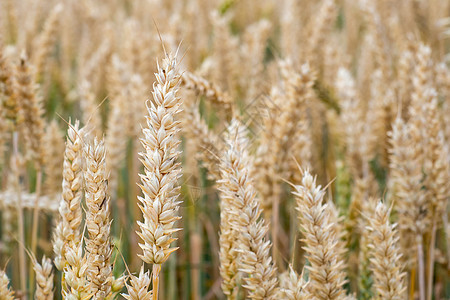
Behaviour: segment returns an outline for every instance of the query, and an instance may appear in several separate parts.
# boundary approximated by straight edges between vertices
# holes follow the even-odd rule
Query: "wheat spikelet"
[[[293,193],[296,197],[297,207],[302,230],[304,234],[306,257],[311,265],[305,267],[309,272],[309,282],[306,291],[307,299],[343,299],[345,295],[343,287],[345,279],[343,255],[342,242],[340,241],[339,226],[336,222],[331,206],[322,203],[325,192],[321,187],[316,185],[316,179],[306,170],[303,174],[302,185],[297,185]]]
[[[266,241],[264,236],[267,232],[268,228],[263,219],[260,219],[261,211],[252,179],[253,165],[247,151],[248,143],[245,130],[236,119],[233,119],[228,129],[226,140],[227,147],[221,163],[221,172],[220,189],[223,194],[221,206],[224,211],[225,221],[229,218],[233,237],[238,240],[237,245],[232,245],[238,253],[238,269],[246,274],[244,287],[248,290],[248,297],[252,299],[275,299],[277,287],[276,269],[273,264],[269,251],[271,246],[270,241]]]
[[[126,286],[128,294],[121,294],[125,299],[130,300],[152,300],[152,290],[149,291],[150,281],[150,276],[148,272],[144,272],[144,267],[142,266],[139,273],[139,276],[130,275],[130,284],[127,283]]]
[[[39,300],[49,300],[54,299],[53,290],[53,276],[51,260],[44,256],[40,265],[34,257],[33,260],[33,267],[36,274],[36,285],[35,298]]]
[[[91,285],[91,292],[93,295],[93,299],[106,299],[110,296],[113,278],[110,260],[112,249],[110,238],[110,228],[111,222],[109,218],[110,208],[110,200],[107,191],[107,181],[105,157],[105,151],[104,141],[99,141],[95,138],[93,143],[86,146],[84,150],[86,162],[86,168],[84,172],[85,186],[85,196],[87,209],[86,216],[86,225],[89,238],[86,241],[86,250],[88,269],[87,274],[87,278]]]
[[[2,270],[0,270],[0,299],[5,300],[15,300],[14,293],[8,286],[9,284],[9,279],[5,272]]]
[[[380,201],[376,207],[375,214],[371,216],[369,220],[370,224],[369,230],[371,231],[370,236],[370,249],[373,256],[371,259],[371,267],[374,274],[374,281],[375,293],[382,299],[405,299],[404,273],[402,273],[402,267],[400,263],[401,254],[397,245],[398,240],[396,228],[395,224],[391,225],[389,221],[390,210]]]

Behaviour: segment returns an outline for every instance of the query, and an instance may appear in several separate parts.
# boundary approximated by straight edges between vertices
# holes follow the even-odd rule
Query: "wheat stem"
[[[153,282],[153,300],[158,300],[159,286],[159,276],[161,268],[161,265],[159,264],[153,264],[152,272]]]
[[[433,222],[431,234],[429,250],[428,257],[428,267],[427,288],[427,300],[432,300],[433,288],[434,267],[435,257],[435,244],[436,240],[437,222],[436,218],[433,218]]]
[[[39,229],[39,215],[40,209],[39,200],[41,192],[42,176],[42,168],[38,168],[40,169],[37,171],[36,180],[36,190],[34,203],[33,214],[32,224],[31,245],[31,252],[33,253],[37,253],[38,227]],[[29,269],[29,282],[34,282],[35,272],[33,272],[33,264],[30,264]]]
[[[422,246],[423,241],[423,237],[420,233],[417,237],[417,251],[418,269],[419,289],[419,299],[421,300],[425,300],[425,274],[424,257],[423,244]]]
[[[31,251],[32,253],[36,253],[37,247],[38,231],[39,211],[40,211],[39,200],[41,194],[42,176],[42,169],[37,170],[36,180],[36,184],[35,201],[35,205],[33,213],[33,218],[31,246]]]
[[[17,130],[13,134],[13,152],[14,154],[12,159],[14,160],[12,163],[14,168],[16,177],[15,181],[15,186],[17,193],[17,206],[18,224],[19,246],[19,258],[20,280],[20,285],[21,289],[25,294],[27,281],[26,280],[27,276],[26,269],[25,243],[24,226],[23,212],[22,207],[22,203],[21,190],[19,182],[19,165],[18,158],[19,160],[18,140],[19,136]]]

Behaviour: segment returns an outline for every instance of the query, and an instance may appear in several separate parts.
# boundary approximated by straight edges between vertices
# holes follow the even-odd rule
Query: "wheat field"
[[[235,300],[248,299],[297,300],[404,299],[431,300],[450,299],[450,17],[450,0],[30,0],[0,0],[0,300],[22,299]]]

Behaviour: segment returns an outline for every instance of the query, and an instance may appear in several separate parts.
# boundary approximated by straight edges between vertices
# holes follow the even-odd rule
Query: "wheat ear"
[[[400,258],[401,256],[399,248],[397,245],[399,239],[397,235],[396,224],[390,224],[389,220],[390,210],[380,201],[376,207],[374,215],[370,217],[369,221],[370,225],[368,228],[370,231],[370,251],[373,257],[370,259],[371,263],[371,268],[374,275],[374,282],[375,292],[380,299],[395,300],[405,299],[405,294],[406,288],[404,282],[405,273],[403,273]]]
[[[61,217],[56,229],[53,243],[54,251],[56,256],[54,262],[57,269],[61,271],[64,269],[66,263],[65,258],[65,247],[73,248],[81,242],[80,231],[80,227],[82,219],[82,212],[81,205],[83,180],[82,167],[82,148],[81,131],[77,120],[74,125],[70,125],[68,129],[66,145],[64,156],[63,169],[62,194],[59,210]]]
[[[107,183],[108,177],[106,173],[106,164],[105,159],[106,151],[103,140],[99,141],[95,138],[92,144],[86,145],[84,150],[86,163],[86,168],[84,172],[85,186],[85,196],[87,209],[86,216],[86,224],[88,235],[86,242],[86,251],[88,267],[87,278],[91,285],[91,292],[93,295],[93,299],[107,299],[110,297],[113,279],[110,259],[112,252],[112,248],[110,240],[110,228],[111,222],[109,217],[110,209],[110,199],[107,193]]]
[[[156,81],[153,86],[153,101],[147,104],[148,113],[147,120],[147,128],[142,129],[144,136],[141,140],[145,152],[140,153],[144,167],[144,174],[141,174],[141,188],[144,196],[138,198],[141,203],[140,208],[143,214],[144,222],[138,222],[140,229],[138,234],[144,242],[139,245],[144,253],[140,256],[143,261],[153,265],[153,300],[158,299],[158,283],[161,266],[177,248],[170,245],[175,239],[172,235],[181,229],[175,227],[175,222],[180,219],[177,213],[179,206],[178,196],[180,187],[177,183],[181,173],[180,164],[176,161],[180,153],[178,149],[180,141],[176,136],[180,130],[179,121],[174,120],[181,109],[181,100],[177,94],[180,82],[180,77],[177,58],[167,54],[161,65],[157,65]]]
[[[295,186],[294,194],[297,202],[297,209],[299,213],[299,218],[304,236],[303,242],[305,243],[304,249],[310,265],[305,267],[309,272],[309,282],[306,294],[308,299],[343,299],[345,296],[343,286],[346,282],[345,278],[343,252],[344,254],[343,243],[340,241],[339,226],[336,222],[335,212],[332,211],[332,206],[322,203],[326,191],[316,184],[316,179],[306,170],[303,175],[302,184]]]
[[[275,266],[270,255],[271,242],[264,239],[269,227],[261,217],[260,203],[256,196],[256,190],[252,179],[253,165],[247,148],[249,143],[246,137],[246,131],[237,120],[233,119],[228,129],[228,133],[226,137],[226,147],[220,167],[221,171],[220,189],[222,193],[221,214],[227,220],[231,221],[231,238],[237,239],[237,244],[233,244],[233,250],[238,252],[238,270],[246,274],[244,287],[248,290],[248,297],[252,299],[275,299],[278,285]]]

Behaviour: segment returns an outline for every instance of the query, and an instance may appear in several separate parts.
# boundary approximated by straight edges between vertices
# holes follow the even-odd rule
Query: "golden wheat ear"
[[[269,229],[261,215],[262,211],[251,177],[254,171],[253,163],[248,151],[249,143],[245,127],[234,118],[230,123],[226,136],[226,145],[220,167],[221,179],[218,183],[221,194],[221,233],[220,244],[221,274],[224,280],[222,287],[224,291],[229,297],[233,297],[236,281],[240,277],[239,272],[243,274],[244,286],[247,290],[250,298],[255,299],[275,299],[278,289],[277,270],[270,254],[271,243],[265,237]]]
[[[344,271],[345,265],[344,255],[345,251],[344,245],[340,240],[342,235],[340,224],[338,224],[337,212],[333,205],[329,204],[324,204],[325,189],[316,184],[316,179],[306,170],[303,176],[301,185],[297,185],[293,193],[296,199],[299,220],[301,229],[304,234],[302,241],[306,244],[303,249],[306,251],[306,257],[311,265],[304,268],[309,271],[309,278],[308,287],[305,291],[307,299],[318,297],[321,299],[337,299],[346,295],[343,286],[346,282],[346,275]],[[321,274],[329,274],[326,278]]]
[[[108,179],[106,171],[106,148],[103,140],[98,141],[96,137],[92,144],[87,144],[84,149],[85,163],[84,177],[85,185],[85,199],[87,208],[86,217],[86,224],[88,235],[85,246],[88,265],[87,279],[91,285],[91,291],[93,295],[93,299],[103,299],[111,295],[113,278],[112,271],[112,265],[110,260],[112,252],[112,247],[110,239],[111,224],[110,215],[110,198],[108,194]]]
[[[178,198],[180,191],[178,180],[181,175],[180,163],[176,161],[181,153],[178,149],[180,142],[178,135],[180,128],[180,122],[176,118],[181,110],[181,100],[178,94],[180,82],[180,75],[177,57],[167,53],[161,64],[157,64],[158,71],[155,75],[156,79],[153,92],[153,102],[147,102],[148,115],[147,120],[147,127],[143,129],[144,136],[141,140],[144,150],[140,155],[144,168],[144,174],[140,175],[142,181],[141,188],[144,196],[138,198],[141,203],[140,207],[143,214],[144,222],[138,222],[140,229],[137,233],[143,241],[140,245],[143,252],[139,257],[145,262],[153,265],[153,300],[158,299],[158,285],[161,266],[178,247],[171,247],[171,243],[177,239],[172,235],[181,229],[176,227],[175,222],[181,218],[178,214],[179,204]]]
[[[398,237],[396,225],[389,222],[389,217],[391,209],[388,209],[385,204],[380,201],[377,205],[374,214],[368,220],[369,224],[368,228],[370,232],[370,242],[369,247],[372,258],[370,259],[372,271],[374,275],[374,281],[375,293],[382,299],[392,299],[396,300],[405,299],[406,286],[404,282],[406,274],[402,272],[401,255],[398,245]]]

